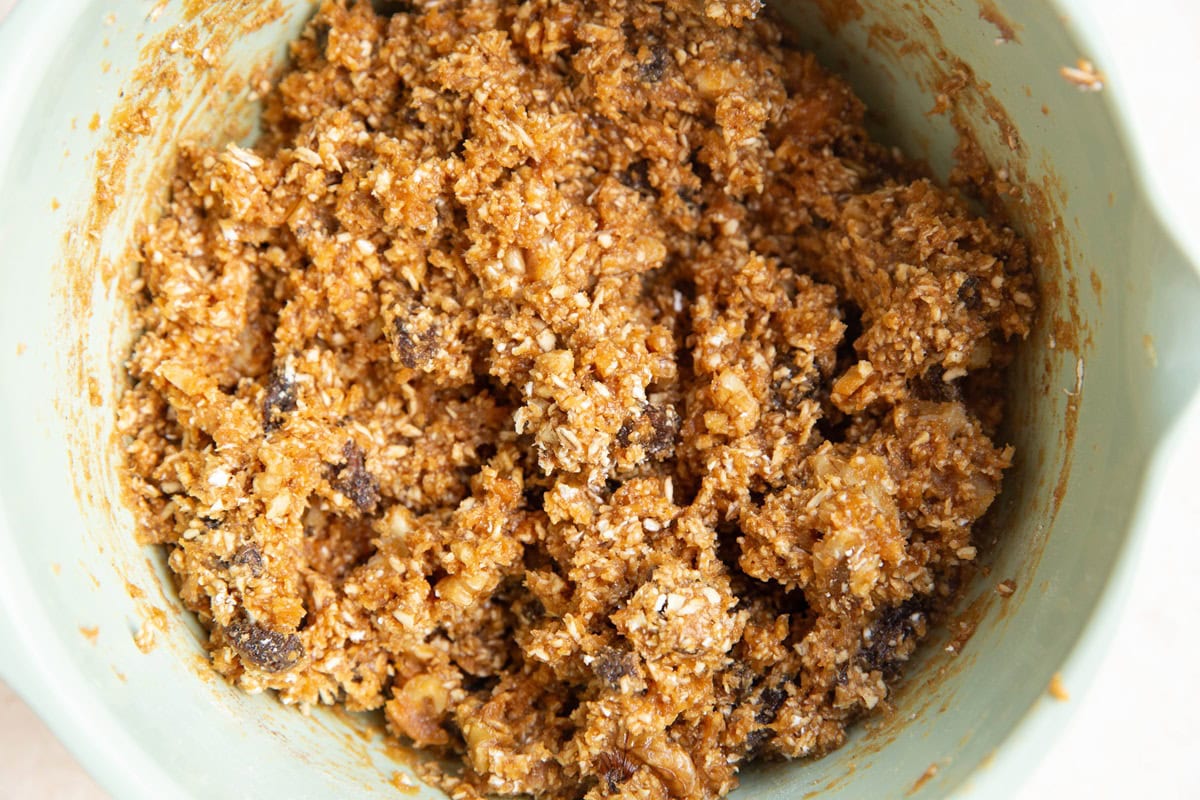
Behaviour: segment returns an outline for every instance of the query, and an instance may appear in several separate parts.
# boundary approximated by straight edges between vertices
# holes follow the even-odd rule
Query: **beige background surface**
[[[1192,687],[1200,657],[1200,633],[1195,609],[1200,608],[1200,580],[1196,580],[1196,550],[1200,502],[1200,408],[1195,408],[1177,449],[1168,480],[1159,489],[1150,535],[1145,541],[1131,597],[1094,685],[1088,691],[1066,686],[1077,713],[1017,796],[1031,799],[1083,797],[1100,800],[1146,797],[1165,800],[1200,798],[1200,773],[1194,761],[1200,750],[1200,698]],[[1193,78],[1200,70],[1200,5],[1186,0],[1155,0],[1126,6],[1104,22],[1107,30],[1125,41],[1124,55],[1144,53],[1145,47],[1154,46],[1156,58],[1131,58],[1121,64],[1128,80],[1140,88],[1131,105],[1142,120],[1141,134],[1160,173],[1192,193],[1200,183],[1194,138],[1200,119],[1200,83]],[[24,703],[0,683],[0,799],[101,800],[106,797]],[[0,0],[0,20],[16,1]],[[1164,183],[1158,187],[1180,199],[1182,195]]]
[[[107,797],[75,762],[70,755],[23,702],[0,682],[0,798],[15,800],[19,798],[46,798],[50,800],[100,800]]]

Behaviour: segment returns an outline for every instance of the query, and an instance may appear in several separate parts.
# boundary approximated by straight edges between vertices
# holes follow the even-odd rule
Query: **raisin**
[[[801,402],[814,396],[820,385],[807,374],[797,374],[794,365],[786,362],[779,365],[773,373],[770,389],[770,397],[771,407],[775,410],[784,411],[796,408]]]
[[[893,671],[898,660],[896,652],[905,639],[913,634],[914,628],[912,619],[913,614],[924,614],[924,602],[915,598],[888,609],[867,629],[871,635],[870,644],[860,651],[860,659],[868,669],[889,672]]]
[[[272,369],[268,381],[266,394],[263,403],[263,431],[269,433],[279,428],[283,423],[285,414],[292,412],[297,408],[297,401],[294,381],[287,370],[277,366]]]
[[[982,297],[980,289],[980,282],[978,278],[974,276],[967,276],[960,286],[957,292],[958,298],[968,310],[978,310],[982,305]]]
[[[224,628],[224,636],[244,660],[268,672],[280,672],[294,667],[304,656],[304,649],[299,636],[273,631],[248,620],[244,617],[240,617]]]
[[[928,368],[922,376],[914,381],[914,392],[922,399],[940,402],[960,401],[962,397],[961,387],[956,380],[948,382],[944,380],[945,369],[941,364],[934,364]]]
[[[634,673],[635,669],[634,659],[631,653],[621,651],[611,647],[604,647],[595,657],[591,666],[596,675],[608,686],[613,689],[619,689],[621,678]]]
[[[651,55],[649,60],[639,64],[639,76],[642,81],[649,83],[657,83],[662,79],[667,65],[667,49],[662,43],[655,43],[650,47]]]
[[[380,499],[378,480],[366,470],[365,456],[361,448],[354,441],[348,441],[343,448],[345,463],[338,472],[333,484],[334,488],[348,498],[361,513],[373,513]]]
[[[680,421],[673,407],[649,405],[644,407],[640,416],[634,420],[626,420],[615,433],[615,444],[623,449],[633,443],[641,444],[647,457],[660,458],[669,456],[673,453],[680,426]]]
[[[393,357],[408,369],[417,369],[430,363],[438,352],[438,339],[441,329],[435,325],[423,331],[414,329],[405,318],[397,317],[394,322],[390,341]]]
[[[648,405],[644,412],[651,429],[651,435],[645,444],[646,454],[653,457],[668,455],[673,452],[679,427],[679,421],[672,408]]]
[[[749,732],[743,745],[747,759],[756,757],[762,750],[775,736],[775,732],[768,728],[759,728]]]
[[[788,697],[786,690],[780,687],[768,687],[762,691],[759,698],[760,706],[755,716],[755,721],[761,725],[768,725],[775,721],[779,710]]]
[[[630,437],[632,432],[632,428],[629,422],[627,421],[622,423],[615,435],[615,439],[619,447],[627,447],[630,442]]]
[[[241,546],[233,557],[232,562],[233,566],[242,566],[247,568],[253,577],[257,577],[261,575],[264,569],[264,561],[260,550],[254,543],[248,543]]]

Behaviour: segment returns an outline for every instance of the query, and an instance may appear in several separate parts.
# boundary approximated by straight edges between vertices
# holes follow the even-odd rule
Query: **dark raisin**
[[[392,327],[392,334],[389,338],[393,357],[408,369],[416,369],[428,364],[438,352],[438,338],[441,330],[436,325],[425,330],[415,330],[405,317],[397,317]]]
[[[914,633],[913,614],[924,614],[923,601],[915,598],[888,609],[866,630],[870,633],[870,643],[860,651],[860,659],[868,670],[877,670],[885,672],[894,672],[898,658],[896,652],[904,641]]]
[[[635,669],[634,656],[630,653],[621,651],[611,647],[604,647],[595,657],[591,666],[597,677],[612,689],[619,689],[621,678],[634,673]]]
[[[775,732],[768,728],[759,728],[751,731],[747,736],[744,744],[744,748],[747,758],[753,758],[758,755],[768,742],[775,737]]]
[[[205,527],[211,530],[218,529],[221,525],[221,520],[219,519],[205,516],[200,518]]]
[[[294,667],[304,656],[304,649],[299,636],[273,631],[248,620],[244,617],[240,617],[224,628],[225,637],[243,659],[268,672],[280,672]]]
[[[618,786],[628,780],[637,771],[637,764],[630,759],[624,752],[606,752],[600,754],[595,762],[599,776],[606,784],[609,792],[616,792]]]
[[[248,569],[252,576],[258,577],[262,574],[264,567],[264,561],[260,550],[254,543],[248,543],[241,546],[235,554],[232,560],[233,566],[242,566]]]
[[[650,59],[639,64],[639,76],[642,81],[650,83],[656,83],[662,79],[667,65],[667,50],[664,44],[654,43],[650,48],[651,54]]]
[[[276,365],[272,370],[268,379],[265,397],[263,403],[263,427],[265,432],[271,432],[279,428],[283,423],[285,414],[292,412],[297,408],[297,402],[295,384],[288,371]]]
[[[978,278],[974,276],[967,276],[959,287],[957,294],[958,298],[968,310],[978,310],[982,305],[982,295],[980,289],[980,282]]]
[[[625,421],[619,428],[616,433],[615,438],[616,442],[619,447],[627,447],[630,442],[630,437],[632,433],[632,428],[629,422]]]
[[[914,382],[915,393],[922,399],[938,402],[948,402],[961,400],[962,395],[961,388],[957,381],[944,381],[945,370],[941,364],[934,364],[927,369],[923,375]]]
[[[761,725],[768,725],[775,721],[780,707],[784,704],[788,696],[787,691],[780,687],[768,687],[763,690],[759,697],[759,707],[754,720]]]
[[[796,408],[803,401],[815,396],[820,384],[808,374],[797,374],[793,365],[785,362],[775,369],[770,387],[770,400],[772,408],[776,410],[787,410]]]
[[[743,661],[737,660],[728,667],[722,679],[723,687],[740,703],[748,699],[754,687],[754,683],[758,675],[752,667]]]
[[[648,405],[644,412],[651,429],[650,437],[645,444],[646,454],[653,457],[668,455],[674,451],[675,443],[679,428],[679,421],[673,408]]]
[[[339,470],[332,486],[352,501],[357,509],[363,513],[371,513],[375,510],[380,499],[378,480],[366,470],[365,455],[360,447],[354,441],[348,441],[343,448],[345,463]]]

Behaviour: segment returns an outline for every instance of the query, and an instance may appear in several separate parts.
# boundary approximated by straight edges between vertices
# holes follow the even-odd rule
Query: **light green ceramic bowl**
[[[230,135],[230,106],[253,108],[203,79],[249,71],[270,55],[279,59],[311,10],[309,2],[284,3],[280,17],[243,31],[246,3],[63,0],[52,5],[24,0],[0,26],[0,438],[0,663],[4,678],[34,706],[104,787],[121,798],[394,796],[393,775],[408,768],[370,737],[370,726],[319,712],[306,717],[266,696],[244,695],[207,674],[200,629],[159,586],[166,576],[160,554],[137,546],[117,488],[112,407],[126,346],[121,275],[131,267],[126,248],[182,133]],[[1154,475],[1165,437],[1200,377],[1200,282],[1149,203],[1124,144],[1118,91],[1083,92],[1060,76],[1060,66],[1107,55],[1068,20],[1085,2],[991,2],[1013,23],[1017,41],[996,44],[1000,29],[972,2],[803,2],[787,0],[780,9],[831,67],[846,74],[875,112],[882,134],[945,174],[954,140],[947,117],[932,114],[939,77],[957,57],[974,72],[956,105],[988,156],[1041,204],[1023,212],[1027,231],[1044,248],[1042,316],[1012,377],[1010,437],[1019,453],[990,528],[999,543],[984,553],[992,573],[976,582],[962,612],[978,628],[960,656],[946,653],[944,632],[923,648],[890,718],[858,727],[845,748],[818,762],[771,765],[746,771],[739,798],[1011,797],[1071,708],[1045,695],[1055,672],[1077,697],[1106,642],[1146,510],[1138,501]],[[1002,578],[1016,581],[1016,594],[1004,601],[993,589]],[[138,632],[157,641],[145,654],[134,643]],[[234,20],[205,18],[225,6]],[[113,206],[95,202],[98,185]]]

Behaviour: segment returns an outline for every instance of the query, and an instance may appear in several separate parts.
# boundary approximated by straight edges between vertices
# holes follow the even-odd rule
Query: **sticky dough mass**
[[[1035,298],[1026,245],[1002,220],[982,217],[863,130],[864,107],[844,83],[790,44],[755,2],[458,0],[376,15],[369,3],[326,3],[292,49],[293,65],[267,97],[262,136],[253,148],[183,146],[168,208],[145,232],[136,339],[120,414],[135,505],[146,537],[167,547],[181,598],[211,630],[212,665],[246,690],[274,689],[285,703],[383,710],[392,734],[462,763],[461,774],[424,769],[455,797],[526,793],[542,797],[718,798],[736,786],[738,768],[755,757],[823,755],[843,743],[847,725],[886,700],[889,683],[971,570],[973,525],[992,503],[1013,453],[992,439],[1002,413],[1002,370],[1028,326]]]

